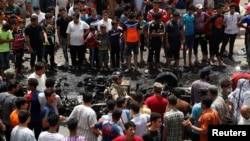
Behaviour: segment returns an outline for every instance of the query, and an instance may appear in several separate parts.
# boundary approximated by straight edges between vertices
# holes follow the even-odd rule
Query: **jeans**
[[[39,47],[41,48],[33,49],[34,52],[31,54],[30,65],[32,67],[36,66],[35,65],[36,59],[37,56],[37,61],[40,62],[42,61],[44,54],[44,47]]]
[[[55,56],[54,58],[55,54],[54,47],[56,45],[52,44],[49,44],[51,45],[45,45],[44,48],[45,46],[45,50],[44,59],[47,64],[48,62],[48,54],[50,57],[50,62],[51,68],[54,68],[55,66],[54,60]]]
[[[118,49],[112,48],[110,55],[111,56],[112,68],[119,68],[120,66],[120,50]]]
[[[18,69],[19,73],[21,71],[23,60],[24,50],[22,47],[21,49],[17,49],[12,52],[14,52],[15,60],[15,68]]]
[[[214,33],[216,34],[212,34],[213,38],[213,42],[212,55],[213,56],[219,57],[220,55],[219,51],[219,47],[222,42],[223,38],[223,34],[219,33]]]
[[[10,58],[10,52],[0,52],[0,69],[8,69],[10,66],[9,62]]]
[[[232,57],[233,53],[233,50],[235,41],[237,34],[227,34],[225,33],[223,38],[222,47],[221,45],[220,55],[222,56],[225,50],[225,47],[227,46],[228,40],[229,42],[229,57]]]
[[[31,120],[28,126],[30,128],[28,129],[34,130],[35,137],[37,140],[41,132],[41,121],[39,120],[35,121],[37,120]]]
[[[61,37],[61,42],[60,43],[63,50],[64,57],[66,62],[68,62],[68,49],[67,42],[67,38],[65,38],[61,36],[60,39]]]
[[[72,63],[73,66],[78,66],[76,65],[80,66],[82,65],[84,56],[84,49],[83,45],[77,46],[71,45],[70,47],[70,51]],[[78,64],[77,61],[77,57],[78,59]]]

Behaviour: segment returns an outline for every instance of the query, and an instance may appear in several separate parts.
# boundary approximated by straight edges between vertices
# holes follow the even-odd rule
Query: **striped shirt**
[[[91,131],[90,126],[95,124],[97,121],[97,119],[95,111],[91,108],[84,105],[79,105],[75,107],[69,117],[69,119],[72,118],[74,118],[78,120],[78,126],[77,135],[85,137],[87,141],[97,141],[97,136]]]
[[[181,111],[177,110],[169,110],[171,111],[167,111],[164,116],[164,124],[165,128],[169,129],[168,130],[167,141],[182,141],[182,123],[184,119],[184,115]]]
[[[67,137],[61,140],[64,141],[87,141],[85,137],[83,136],[71,136]]]

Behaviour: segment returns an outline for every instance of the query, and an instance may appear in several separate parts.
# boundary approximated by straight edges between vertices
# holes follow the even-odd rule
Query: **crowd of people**
[[[250,74],[248,72],[250,59],[249,46],[250,3],[246,6],[246,13],[242,18],[239,13],[239,0],[149,0],[145,0],[138,4],[138,1],[128,0],[77,0],[73,2],[66,0],[39,0],[6,0],[0,0],[0,75],[2,79],[0,83],[0,99],[1,111],[0,130],[1,140],[12,141],[17,140],[36,141],[46,141],[50,140],[67,141],[75,140],[80,141],[97,141],[99,135],[103,141],[180,141],[186,138],[190,138],[194,141],[208,141],[208,125],[228,125],[241,124],[246,125],[250,124],[249,83]],[[241,70],[233,75],[228,79],[223,79],[220,84],[221,92],[217,86],[211,85],[209,81],[213,72],[209,67],[205,67],[200,70],[200,79],[195,81],[191,85],[191,96],[190,103],[181,99],[181,90],[177,88],[172,89],[170,97],[163,97],[162,92],[165,86],[158,82],[154,82],[152,96],[145,98],[144,94],[128,92],[121,86],[123,74],[121,71],[112,72],[112,85],[104,91],[108,113],[98,120],[95,112],[91,107],[93,97],[91,93],[83,93],[83,104],[76,106],[68,117],[61,116],[58,111],[63,105],[60,96],[56,94],[54,87],[56,83],[54,79],[46,77],[46,71],[55,71],[57,64],[55,60],[55,53],[56,37],[59,44],[62,48],[66,67],[70,64],[72,69],[82,69],[87,68],[92,70],[105,71],[121,70],[121,65],[126,62],[126,68],[123,72],[135,71],[140,72],[138,62],[144,63],[143,51],[147,45],[148,52],[147,65],[144,72],[148,73],[153,67],[162,73],[162,68],[160,60],[160,54],[162,47],[166,57],[166,68],[171,68],[171,59],[175,60],[174,67],[178,69],[181,49],[183,51],[184,67],[192,67],[201,61],[213,66],[217,57],[218,66],[226,66],[222,57],[229,41],[228,59],[235,61],[233,57],[234,45],[239,27],[246,28],[245,41],[247,53],[247,61],[241,63]],[[30,74],[27,80],[27,93],[14,76],[22,72],[24,48],[27,48],[30,54]],[[71,134],[67,137],[59,133],[60,124],[66,124]],[[14,52],[14,70],[10,64],[10,52]],[[201,46],[202,60],[198,60],[198,46]],[[26,24],[26,17],[30,16],[30,23]],[[56,5],[59,5],[58,16],[56,12]],[[194,52],[194,60],[191,53]],[[185,58],[188,53],[188,60]]]

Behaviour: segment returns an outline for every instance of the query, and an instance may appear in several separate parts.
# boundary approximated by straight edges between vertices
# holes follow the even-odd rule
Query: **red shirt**
[[[147,107],[151,109],[151,112],[156,112],[161,114],[163,118],[164,112],[165,114],[167,103],[168,105],[168,100],[166,98],[159,96],[154,95],[149,97],[148,97],[145,102],[145,105],[149,106]]]
[[[126,138],[126,136],[124,135],[122,136],[120,136],[116,138],[113,140],[111,141],[127,141]],[[140,137],[135,135],[132,141],[142,141],[144,140]]]
[[[250,74],[247,72],[240,72],[233,74],[231,77],[232,85],[232,89],[235,90],[236,89],[238,80],[242,78],[249,79],[250,81]]]
[[[240,0],[231,0],[231,2],[236,4],[238,7],[240,3]]]

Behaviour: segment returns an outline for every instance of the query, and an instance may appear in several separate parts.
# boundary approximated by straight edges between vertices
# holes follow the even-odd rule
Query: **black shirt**
[[[147,131],[142,137],[144,141],[160,141],[161,140],[160,135],[161,134],[157,131]]]
[[[28,35],[30,39],[30,44],[33,49],[40,48],[44,47],[43,46],[43,40],[42,31],[43,31],[41,26],[39,25],[38,25],[35,27],[33,27],[29,24],[25,29],[25,35]]]
[[[167,22],[165,28],[166,33],[168,33],[168,37],[169,43],[178,44],[178,45],[181,44],[181,35],[182,27],[178,22],[174,22],[171,20]]]
[[[224,16],[221,14],[217,14],[213,16],[210,20],[210,22],[213,26],[212,27],[212,32],[214,36],[216,32],[217,35],[220,35],[224,33],[224,25],[223,27]]]
[[[119,20],[119,19],[123,13],[124,11],[124,7],[120,6],[119,6],[115,8],[114,13],[115,17]]]
[[[110,43],[112,50],[115,49],[113,50],[119,51],[119,45],[120,39],[120,35],[122,32],[122,30],[120,29],[114,30],[112,29],[108,31],[108,34]]]
[[[163,23],[162,22],[158,23],[153,22],[151,23],[150,24],[148,28],[149,33],[160,33],[164,32],[164,28],[165,28]],[[149,39],[150,42],[161,43],[162,41],[162,37],[158,37],[160,36],[156,37],[150,37],[150,41]]]
[[[69,16],[65,19],[64,20],[61,16],[59,19],[58,18],[56,24],[59,28],[60,26],[60,36],[64,37],[62,38],[67,38],[67,33],[66,32],[69,22],[71,22],[73,20],[72,17]]]

